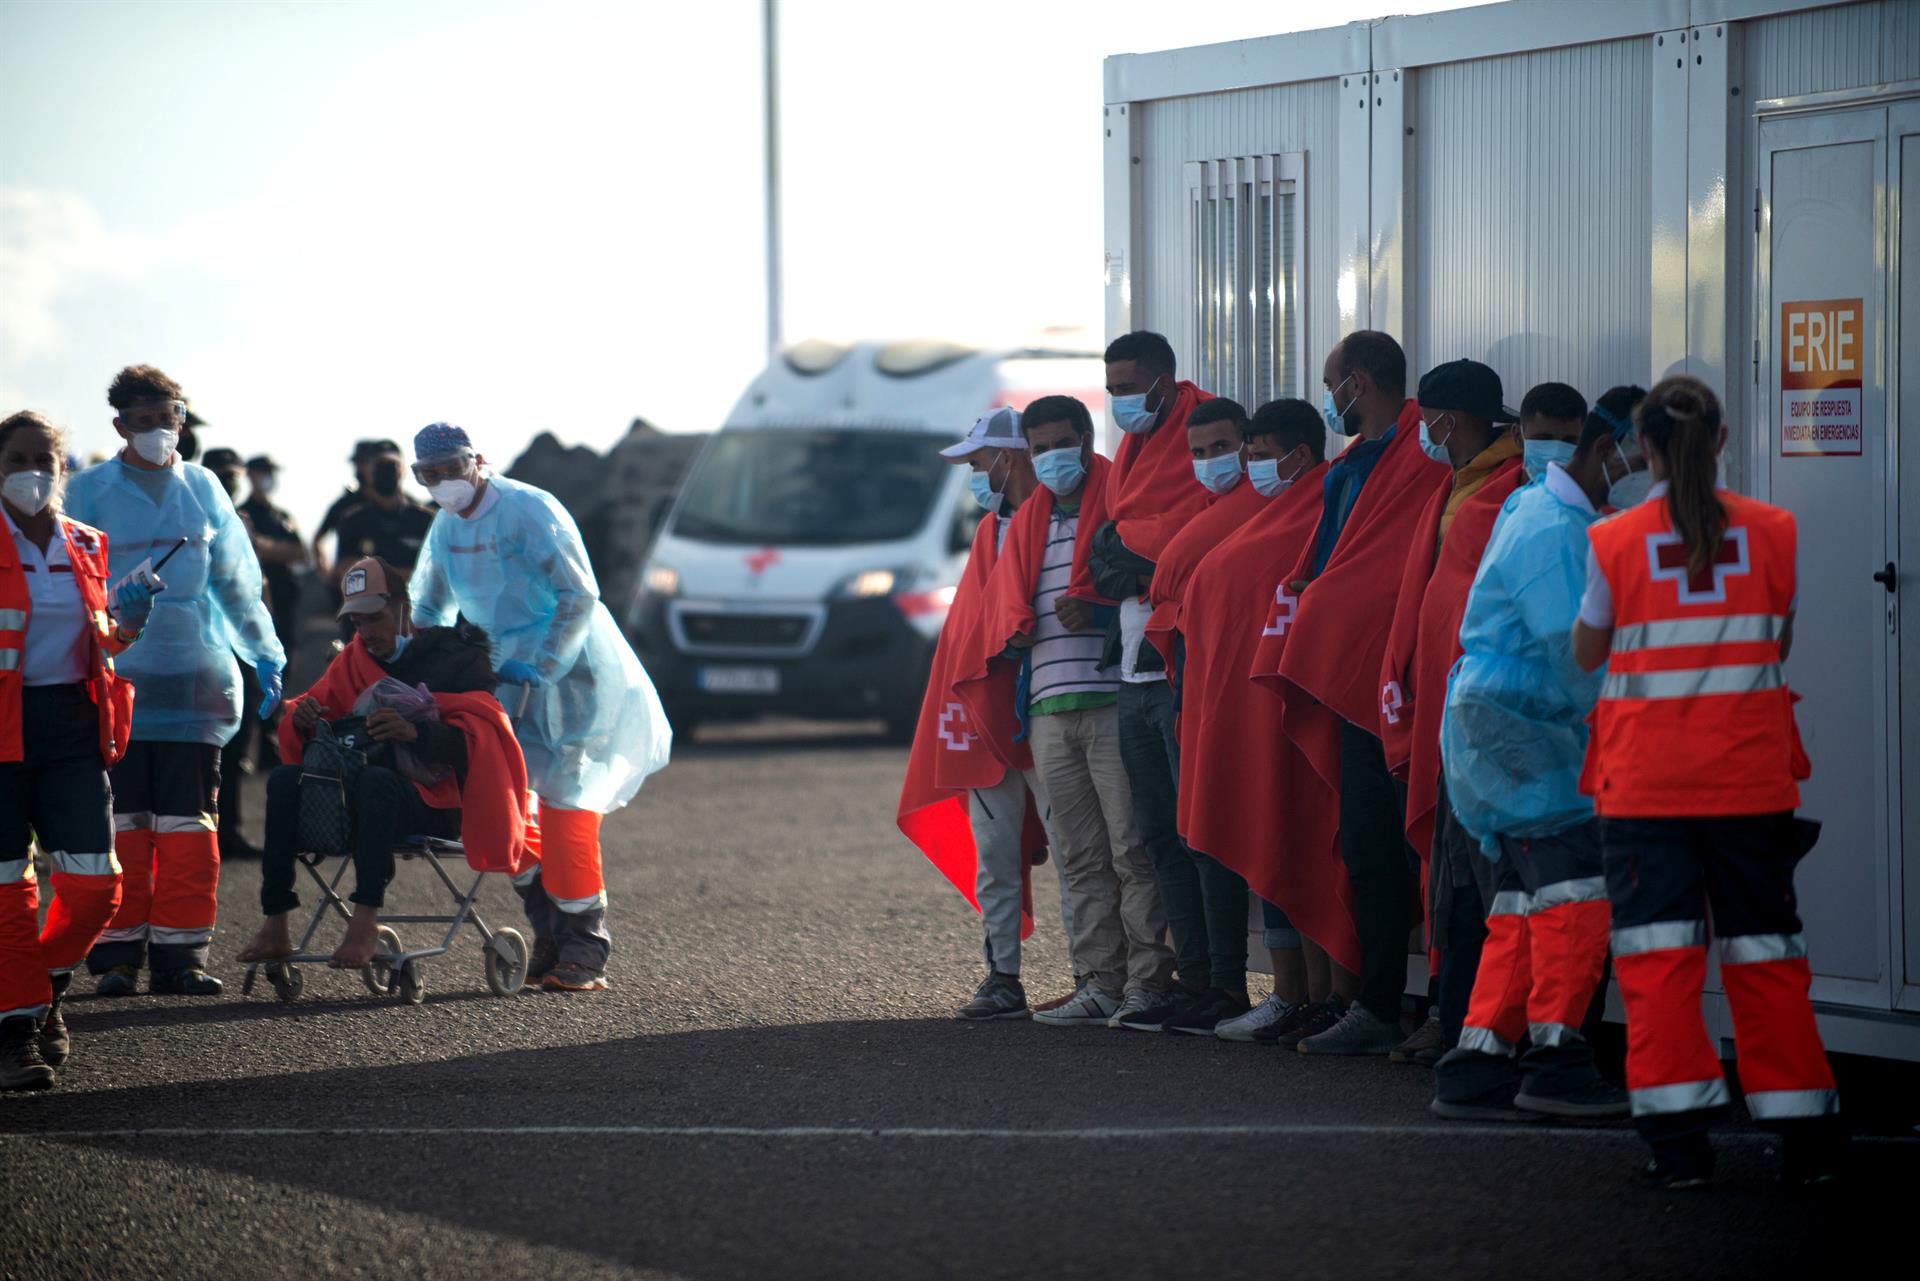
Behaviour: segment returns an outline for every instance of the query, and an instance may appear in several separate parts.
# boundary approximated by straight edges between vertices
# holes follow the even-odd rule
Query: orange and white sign
[[[1782,303],[1780,319],[1780,456],[1862,455],[1864,451],[1863,393],[1864,309],[1862,298]]]

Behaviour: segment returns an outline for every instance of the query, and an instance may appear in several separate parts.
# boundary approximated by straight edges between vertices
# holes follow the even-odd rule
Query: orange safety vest
[[[125,648],[106,609],[106,584],[109,577],[107,539],[100,531],[56,513],[56,524],[64,540],[70,565],[90,624],[90,673],[85,683],[98,708],[99,741],[104,765],[111,766],[123,756],[130,736],[133,686],[114,672],[113,657]],[[0,538],[0,763],[24,760],[22,713],[25,643],[31,615],[31,594],[12,536]]]
[[[1686,547],[1673,529],[1665,499],[1652,500],[1589,527],[1591,547],[1612,594],[1615,616],[1607,674],[1591,720],[1593,729],[1580,783],[1602,817],[1699,817],[1760,814],[1791,810],[1799,803],[1798,781],[1810,772],[1797,732],[1782,664],[1781,642],[1795,598],[1796,520],[1784,509],[1722,491],[1728,524],[1715,565],[1703,576],[1688,575]]]

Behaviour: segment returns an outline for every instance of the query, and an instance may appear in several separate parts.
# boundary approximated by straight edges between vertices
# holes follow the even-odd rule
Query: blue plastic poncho
[[[190,540],[158,571],[167,588],[157,594],[141,640],[116,659],[116,670],[136,687],[131,738],[136,741],[196,742],[224,746],[240,725],[242,680],[235,654],[254,667],[267,660],[284,668],[286,658],[262,598],[262,574],[248,534],[219,480],[205,468],[183,461],[153,472],[134,467],[114,458],[71,476],[63,496],[66,513],[107,533],[111,573],[116,581],[149,558],[157,564],[183,535]]]
[[[1577,786],[1589,736],[1586,719],[1596,700],[1604,672],[1584,673],[1572,659],[1570,634],[1585,583],[1589,527],[1598,517],[1557,464],[1546,479],[1524,486],[1505,502],[1471,588],[1460,632],[1463,654],[1451,671],[1440,739],[1448,798],[1459,821],[1490,856],[1499,856],[1495,835],[1538,836],[1563,831],[1593,817],[1593,805]]]
[[[657,694],[643,667],[603,604],[575,522],[554,497],[537,488],[498,476],[488,478],[481,512],[470,520],[442,510],[432,523],[410,585],[416,626],[450,626],[458,613],[489,632],[495,668],[512,659],[532,665],[542,678],[518,709],[515,688],[502,688],[535,792],[547,803],[604,813],[620,808],[636,794],[645,778],[668,763],[672,734]]]

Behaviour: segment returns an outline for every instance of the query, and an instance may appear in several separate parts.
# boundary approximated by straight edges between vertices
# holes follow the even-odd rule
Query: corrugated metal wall
[[[1911,0],[1880,0],[1870,3],[1787,14],[1744,23],[1745,94],[1754,101],[1920,78],[1920,5]]]
[[[1187,244],[1188,197],[1183,173],[1185,162],[1302,151],[1307,153],[1308,240],[1307,295],[1309,384],[1317,389],[1317,364],[1337,337],[1337,311],[1333,290],[1338,181],[1337,146],[1338,80],[1321,81],[1142,103],[1142,168],[1145,259],[1143,284],[1147,327],[1167,334],[1186,369],[1191,369],[1196,351],[1192,321],[1191,266]]]
[[[1458,357],[1485,361],[1500,373],[1513,405],[1533,383],[1549,380],[1569,382],[1591,398],[1615,383],[1648,379],[1651,254],[1650,201],[1650,58],[1645,40],[1631,40],[1427,67],[1415,72],[1414,217],[1409,359],[1418,370]]]

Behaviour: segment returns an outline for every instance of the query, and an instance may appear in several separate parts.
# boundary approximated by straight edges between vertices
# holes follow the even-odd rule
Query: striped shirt
[[[1030,650],[1029,708],[1035,715],[1110,700],[1117,695],[1118,682],[1113,669],[1100,666],[1106,642],[1102,631],[1070,632],[1059,622],[1055,606],[1071,580],[1078,512],[1063,512],[1057,504],[1052,515],[1033,602],[1036,617],[1035,642]],[[1065,697],[1071,703],[1042,706]]]

